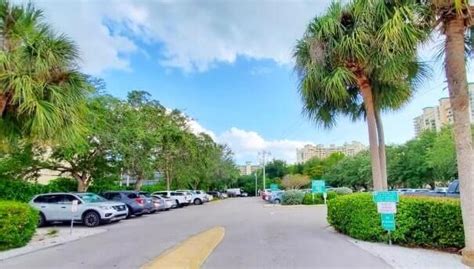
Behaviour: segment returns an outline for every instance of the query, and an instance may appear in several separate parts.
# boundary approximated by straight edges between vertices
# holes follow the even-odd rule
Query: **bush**
[[[339,195],[352,194],[353,192],[351,188],[345,187],[339,187],[337,188],[331,188],[330,192],[334,192]]]
[[[285,191],[283,195],[282,196],[282,204],[285,205],[297,205],[302,204],[305,195],[303,192],[295,190],[288,190],[290,191]]]
[[[29,182],[22,180],[6,179],[0,178],[0,200],[12,200],[24,202],[28,202],[33,196],[40,193],[49,192],[48,186]]]
[[[313,198],[313,194],[311,193],[306,193],[303,200],[303,204],[307,205],[318,204],[324,204],[324,198],[322,193],[320,193],[314,194],[314,201]],[[337,195],[335,192],[331,191],[327,193],[327,201],[328,201],[337,197]]]
[[[20,247],[25,245],[30,241],[36,230],[39,216],[38,212],[27,204],[18,202],[8,201],[0,201],[0,251],[12,248]]]
[[[415,246],[446,249],[447,248],[454,248],[459,249],[464,247],[464,239],[463,226],[460,207],[460,203],[458,199],[419,197],[401,197],[397,207],[396,222],[396,229],[392,234],[392,241],[400,245]],[[328,222],[338,231],[354,238],[369,241],[387,241],[387,234],[381,227],[380,218],[371,194],[365,193],[340,196],[328,202]]]

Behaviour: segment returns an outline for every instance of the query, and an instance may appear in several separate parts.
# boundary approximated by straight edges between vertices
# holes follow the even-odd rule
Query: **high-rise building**
[[[417,136],[425,130],[429,130],[438,131],[441,127],[440,120],[439,111],[438,107],[425,107],[422,114],[414,119],[415,132]]]
[[[415,117],[413,121],[415,130],[415,133],[417,136],[426,130],[439,131],[443,126],[451,124],[454,122],[453,112],[451,106],[450,99],[447,97],[439,99],[439,105],[432,107],[427,107],[423,109],[423,113],[419,116]],[[469,94],[470,118],[471,122],[474,122],[474,83],[468,83]]]
[[[250,175],[252,174],[260,168],[260,166],[256,165],[252,165],[252,163],[251,162],[247,162],[245,163],[247,164],[238,166],[238,168],[241,176],[242,175]]]
[[[332,154],[336,152],[340,152],[347,156],[353,156],[361,151],[365,150],[367,147],[361,143],[356,141],[351,142],[353,143],[346,143],[341,146],[337,146],[332,144],[327,147],[321,144],[317,145],[309,145],[311,144],[306,145],[302,148],[296,150],[297,158],[297,163],[303,163],[315,157],[321,159],[325,158]]]

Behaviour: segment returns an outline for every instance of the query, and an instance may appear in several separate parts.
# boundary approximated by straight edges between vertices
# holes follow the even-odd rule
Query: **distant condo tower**
[[[352,143],[346,143],[341,146],[337,146],[332,144],[327,147],[321,144],[315,146],[309,144],[300,149],[296,149],[297,159],[297,163],[304,163],[309,160],[315,157],[321,159],[325,158],[332,154],[336,152],[340,152],[347,156],[353,156],[362,151],[368,149],[365,145],[361,143],[356,141],[352,141]]]

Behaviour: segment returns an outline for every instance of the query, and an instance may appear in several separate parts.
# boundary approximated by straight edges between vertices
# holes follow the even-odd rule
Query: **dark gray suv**
[[[128,214],[127,219],[133,215],[138,217],[142,215],[146,212],[145,205],[146,200],[140,196],[139,192],[133,191],[110,191],[102,194],[102,196],[109,200],[113,201],[122,202],[127,206],[128,210]]]

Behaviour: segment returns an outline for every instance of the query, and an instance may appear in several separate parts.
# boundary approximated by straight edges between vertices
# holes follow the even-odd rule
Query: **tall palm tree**
[[[91,88],[86,79],[77,69],[78,52],[73,42],[63,35],[58,35],[44,22],[42,12],[30,4],[25,6],[13,5],[5,0],[0,0],[0,138],[25,137],[34,139],[47,140],[62,138],[66,140],[71,140],[82,131],[83,127],[82,117],[86,108],[85,97]]]
[[[381,167],[381,149],[379,145],[379,136],[383,135],[380,120],[378,125],[376,115],[381,109],[396,108],[408,100],[412,93],[413,69],[416,65],[416,45],[419,40],[426,38],[427,34],[417,24],[417,19],[403,12],[403,6],[385,1],[375,1],[356,0],[347,5],[343,5],[336,1],[330,6],[325,15],[315,18],[309,25],[303,38],[299,40],[295,50],[296,68],[300,78],[300,92],[304,105],[304,110],[311,119],[329,128],[334,125],[338,115],[345,115],[355,119],[365,114],[368,127],[374,190],[380,190],[386,188]],[[407,22],[403,25],[397,24],[393,20]]]
[[[469,97],[466,70],[466,57],[465,53],[466,47],[465,41],[467,32],[473,23],[474,8],[469,5],[469,0],[431,0],[425,5],[428,9],[426,21],[435,23],[433,29],[439,29],[441,33],[445,36],[444,49],[444,55],[445,71],[454,121],[454,132],[460,184],[461,204],[464,227],[465,239],[465,247],[463,251],[463,262],[469,266],[474,267],[474,156],[472,133],[470,125]]]

